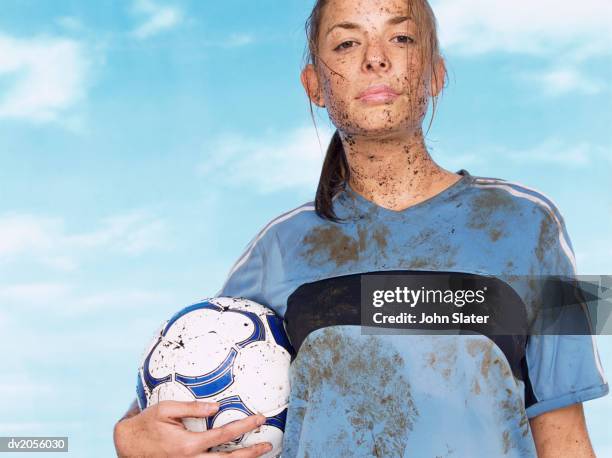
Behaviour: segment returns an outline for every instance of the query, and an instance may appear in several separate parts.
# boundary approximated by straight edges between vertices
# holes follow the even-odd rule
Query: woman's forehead
[[[324,17],[330,17],[349,16],[354,19],[358,19],[360,17],[367,18],[371,16],[378,16],[382,17],[391,16],[403,15],[407,16],[410,10],[409,6],[410,0],[328,0],[325,9]]]
[[[380,26],[411,22],[408,4],[408,0],[330,0],[326,5],[322,19],[321,28],[323,33],[328,32],[335,24],[346,23],[353,25],[353,27],[343,27],[346,28],[354,28],[376,24]]]

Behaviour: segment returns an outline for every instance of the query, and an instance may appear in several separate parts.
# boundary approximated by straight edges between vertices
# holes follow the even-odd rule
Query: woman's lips
[[[388,102],[396,99],[400,94],[394,90],[390,87],[386,85],[377,85],[369,88],[365,91],[360,94],[357,98],[362,101],[368,103],[373,103]]]
[[[388,102],[394,100],[399,96],[395,93],[389,92],[379,92],[360,97],[361,101],[370,103],[379,102]]]

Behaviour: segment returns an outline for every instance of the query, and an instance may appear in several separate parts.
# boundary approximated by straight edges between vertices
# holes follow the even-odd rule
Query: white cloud
[[[80,259],[98,250],[102,250],[129,255],[137,255],[151,249],[160,248],[167,245],[165,222],[140,210],[134,212],[110,217],[101,221],[99,228],[91,231],[79,232],[70,232],[66,227],[65,220],[26,214],[16,214],[0,215],[0,261],[7,262],[24,256],[60,270],[73,270],[78,264]]]
[[[489,164],[528,165],[543,164],[572,169],[579,167],[586,167],[594,164],[612,163],[612,157],[606,148],[587,142],[569,143],[557,137],[550,137],[533,146],[520,149],[513,149],[497,145],[489,146],[478,152],[472,152],[464,154],[458,153],[451,154],[445,151],[432,151],[432,157],[446,167],[453,168],[480,166]]]
[[[608,0],[584,0],[580,2],[549,0],[437,0],[431,3],[438,20],[440,41],[444,52],[467,56],[474,56],[495,52],[503,52],[534,56],[549,61],[541,70],[533,72],[516,71],[517,78],[537,85],[546,96],[559,96],[571,93],[594,94],[599,92],[605,87],[604,83],[588,75],[580,66],[588,59],[609,56],[612,52],[612,43],[610,39],[610,19],[612,15],[612,3]]]
[[[34,282],[26,283],[0,284],[0,302],[5,310],[16,312],[18,317],[28,311],[36,310],[38,312],[48,311],[55,315],[68,316],[102,312],[107,313],[112,311],[127,310],[133,311],[154,308],[163,308],[177,302],[175,297],[168,292],[137,289],[127,289],[91,292],[88,288],[85,292],[78,286],[62,282]]]
[[[25,250],[32,251],[45,251],[52,246],[52,233],[57,233],[59,230],[60,221],[56,219],[39,217],[35,217],[31,215],[9,215],[0,218],[0,257],[17,254]]]
[[[526,81],[536,83],[544,94],[552,97],[561,95],[572,92],[577,92],[589,95],[598,93],[602,91],[604,87],[603,83],[597,81],[585,74],[576,67],[566,66],[558,66],[539,72],[526,72],[518,74],[518,78],[522,79]]]
[[[592,145],[586,142],[582,142],[575,144],[568,144],[557,138],[550,138],[533,147],[520,150],[508,150],[502,153],[504,157],[517,164],[527,164],[542,163],[556,165],[571,168],[585,166],[589,165],[597,153],[596,148]]]
[[[35,377],[23,372],[18,373],[11,373],[10,377],[6,377],[2,380],[0,380],[0,392],[4,398],[8,399],[13,398],[30,398],[33,394],[39,401],[53,394],[56,390],[53,386],[45,382],[44,378]]]
[[[43,282],[41,283],[18,284],[4,285],[0,285],[0,300],[5,308],[10,304],[15,304],[20,306],[24,305],[39,304],[47,304],[65,298],[72,288],[64,283],[59,283]]]
[[[132,32],[134,36],[140,39],[144,39],[152,36],[164,31],[170,30],[180,24],[183,20],[183,14],[181,10],[175,7],[158,5],[150,0],[136,0],[133,6],[134,11],[146,17],[146,20],[136,28]]]
[[[457,171],[462,168],[474,167],[487,162],[486,158],[483,154],[473,153],[473,152],[462,154],[451,154],[444,152],[437,152],[433,150],[430,151],[432,158],[446,168],[455,171]]]
[[[281,134],[272,132],[252,139],[239,134],[226,133],[205,148],[205,159],[198,165],[198,172],[216,180],[225,185],[251,189],[260,193],[268,193],[286,189],[315,189],[319,178],[324,156],[332,134],[328,127],[319,127],[320,145],[313,127],[300,127]],[[482,166],[493,162],[511,165],[538,164],[551,165],[564,168],[586,167],[596,163],[612,163],[612,156],[605,147],[587,142],[569,143],[560,138],[550,137],[533,146],[520,149],[513,149],[495,145],[476,152],[472,150],[464,153],[455,151],[451,153],[442,149],[430,148],[432,157],[443,166],[453,170],[468,167]]]
[[[236,133],[226,133],[205,149],[206,158],[198,168],[200,173],[215,177],[227,185],[250,186],[257,192],[266,193],[287,189],[303,188],[308,189],[316,188],[325,152],[329,143],[332,133],[327,127],[319,126],[318,130],[321,143],[320,145],[314,127],[300,127],[285,133],[269,132],[264,136],[250,139]]]
[[[181,308],[196,301],[190,300],[186,301],[183,293],[174,293],[167,289],[135,287],[109,289],[75,284],[29,283],[0,285],[0,328],[3,342],[9,343],[15,351],[6,353],[3,362],[9,373],[17,373],[21,370],[35,369],[43,357],[46,364],[58,363],[61,367],[68,360],[73,367],[91,364],[92,359],[114,364],[118,361],[117,356],[124,361],[133,359],[135,368],[139,358],[152,338],[155,330]],[[4,403],[3,394],[9,393],[13,398],[28,385],[27,380],[11,380],[4,384],[0,383],[0,403]],[[43,292],[51,292],[48,297]]]
[[[502,51],[532,54],[548,54],[559,49],[572,51],[574,58],[587,54],[610,53],[610,18],[612,14],[612,3],[608,0],[584,0],[580,2],[560,2],[556,0],[501,0],[497,1],[483,0],[436,0],[431,3],[439,23],[440,40],[444,48],[463,54],[479,54],[492,51]]]
[[[232,33],[224,37],[212,39],[204,39],[198,42],[198,46],[204,46],[218,48],[234,48],[248,45],[254,43],[256,38],[254,35],[245,33]]]
[[[152,308],[158,309],[162,307],[167,307],[177,302],[172,294],[162,291],[143,290],[134,289],[130,290],[107,291],[80,297],[74,303],[88,311],[106,311],[110,309],[121,310],[129,309],[134,310],[138,309],[145,310]]]
[[[160,246],[165,234],[165,224],[162,220],[154,218],[144,212],[137,211],[128,214],[118,215],[103,220],[101,228],[93,232],[69,235],[64,238],[68,244],[83,248],[110,247],[120,252],[135,255],[139,254],[151,248]]]
[[[60,399],[67,394],[67,388],[65,384],[55,383],[49,380],[48,373],[41,377],[40,371],[28,370],[24,367],[23,360],[18,361],[18,364],[11,364],[10,359],[6,357],[3,368],[3,377],[0,381],[0,402],[4,410],[3,420],[11,418],[11,412],[18,412],[31,411],[33,406],[49,405],[50,399]],[[16,421],[12,422],[0,422],[0,434],[25,432],[27,434],[33,434],[33,431],[41,431],[43,425],[48,427],[53,425],[34,421]],[[23,336],[14,336],[9,334],[5,336],[15,352],[20,351],[24,345],[30,348],[37,344],[40,356],[40,343],[35,344],[31,341],[24,342]],[[50,434],[46,431],[58,431],[54,428],[48,428],[43,434]],[[31,420],[37,420],[37,416],[32,416]],[[12,337],[17,340],[8,340]],[[20,418],[13,418],[14,421]]]
[[[0,118],[10,118],[25,119],[37,122],[47,122],[56,120],[85,96],[90,64],[84,45],[76,40],[45,36],[26,39],[15,38],[0,34],[0,76],[11,77],[14,81],[0,98]]]

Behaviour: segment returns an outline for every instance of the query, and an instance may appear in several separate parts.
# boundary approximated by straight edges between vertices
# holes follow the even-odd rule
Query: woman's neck
[[[402,210],[434,196],[460,179],[459,175],[441,168],[433,161],[426,148],[421,129],[412,135],[401,138],[379,138],[341,135],[343,145],[350,170],[350,186],[356,192],[378,205],[396,211]]]

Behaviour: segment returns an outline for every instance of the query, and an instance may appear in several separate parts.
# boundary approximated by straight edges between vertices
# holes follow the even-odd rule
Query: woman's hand
[[[226,443],[262,425],[265,421],[264,415],[253,415],[204,432],[190,432],[184,426],[181,419],[187,417],[203,418],[214,414],[218,409],[218,403],[194,401],[192,402],[163,401],[151,406],[134,416],[119,421],[114,427],[114,440],[117,453],[119,457],[178,457],[182,458],[203,457],[221,457],[246,458],[257,457],[270,451],[273,447],[268,443],[261,443],[235,451],[219,453],[206,451],[211,447]]]

